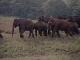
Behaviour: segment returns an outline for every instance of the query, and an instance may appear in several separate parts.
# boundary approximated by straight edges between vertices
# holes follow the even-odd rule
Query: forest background
[[[28,18],[37,19],[39,16],[44,15],[50,15],[54,17],[56,17],[58,15],[80,15],[80,0],[0,0],[0,15],[5,16],[12,16],[24,18]]]

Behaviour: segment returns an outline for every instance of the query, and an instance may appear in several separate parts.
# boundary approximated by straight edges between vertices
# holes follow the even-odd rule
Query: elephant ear
[[[15,22],[18,26],[19,25],[21,21],[20,19],[16,19]]]
[[[52,19],[50,19],[49,22],[51,25],[55,25],[56,24],[56,20]]]

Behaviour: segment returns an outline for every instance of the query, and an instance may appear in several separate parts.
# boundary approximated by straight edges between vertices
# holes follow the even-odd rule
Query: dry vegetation
[[[64,33],[62,31],[61,34],[61,38],[56,37],[52,38],[50,37],[52,36],[46,36],[48,37],[42,36],[41,38],[38,34],[38,37],[32,38],[33,37],[28,38],[28,32],[27,30],[24,34],[24,38],[22,39],[19,37],[18,28],[15,29],[15,33],[13,37],[13,39],[11,34],[12,28],[12,23],[15,17],[6,17],[0,16],[0,29],[4,32],[1,34],[5,37],[2,39],[0,39],[0,60],[80,60],[80,35],[77,35],[73,37],[66,37]],[[35,19],[34,22],[36,22]]]

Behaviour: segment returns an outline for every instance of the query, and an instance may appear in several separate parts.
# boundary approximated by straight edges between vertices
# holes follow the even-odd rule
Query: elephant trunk
[[[12,36],[13,38],[14,30],[14,26],[13,24],[12,31]]]

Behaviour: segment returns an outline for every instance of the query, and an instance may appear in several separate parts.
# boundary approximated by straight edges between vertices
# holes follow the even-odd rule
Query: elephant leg
[[[72,29],[69,31],[73,34],[71,35],[75,35],[75,33],[74,29]]]
[[[25,37],[22,35],[25,31],[24,29],[20,29],[19,27],[20,37],[21,38]]]
[[[48,30],[48,35],[51,34],[50,30]]]
[[[71,31],[66,31],[67,38],[69,33],[70,36],[73,36]]]
[[[58,36],[59,38],[60,36],[60,34],[58,30],[56,31]]]
[[[29,38],[31,35],[31,30],[29,33]]]
[[[25,36],[21,35],[20,34],[20,38],[23,38]]]
[[[66,36],[68,37],[68,33],[69,32],[65,31]]]
[[[55,31],[52,31],[52,37],[54,37]]]
[[[37,36],[37,29],[35,29],[35,36]]]
[[[34,37],[33,31],[34,30],[30,31],[29,36],[30,37],[32,33],[32,37]]]
[[[75,35],[75,32],[73,31],[71,31],[72,35]]]
[[[75,27],[74,32],[79,35],[79,31],[77,27],[76,29]]]
[[[47,30],[44,30],[44,36],[47,36]]]
[[[38,31],[40,36],[42,36],[42,31]]]
[[[32,31],[32,36],[34,39],[34,33]]]
[[[0,38],[4,38],[3,37],[0,33]]]
[[[67,33],[71,36],[72,36],[74,35],[70,32]]]
[[[66,30],[65,32],[66,36],[67,37],[68,37],[69,31]]]
[[[56,31],[57,31],[57,27],[55,26],[53,30],[52,28],[52,36],[53,38]]]
[[[34,38],[33,27],[31,30],[32,36]]]

